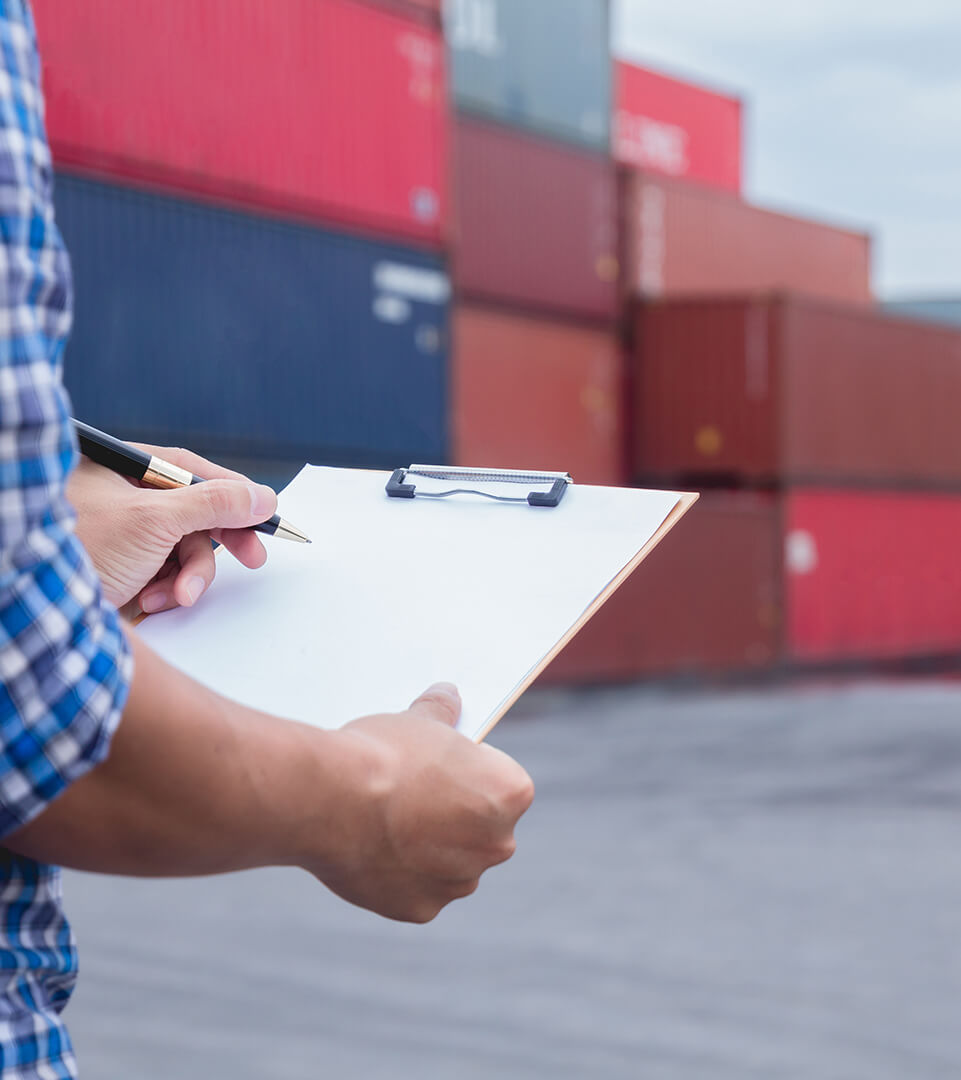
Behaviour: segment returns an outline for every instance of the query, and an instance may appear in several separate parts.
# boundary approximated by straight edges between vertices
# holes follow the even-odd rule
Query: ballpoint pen
[[[87,457],[110,470],[139,481],[150,487],[172,489],[204,482],[203,478],[197,477],[189,471],[139,449],[74,418],[72,422],[76,431],[81,451]],[[311,543],[307,535],[276,514],[269,520],[251,527],[256,531],[301,543]]]

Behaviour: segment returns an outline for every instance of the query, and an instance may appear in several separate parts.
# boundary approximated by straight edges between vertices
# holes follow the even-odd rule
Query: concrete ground
[[[495,731],[491,740],[524,762],[539,788],[536,803],[521,825],[517,857],[488,875],[479,891],[424,928],[391,924],[349,907],[296,871],[267,871],[192,882],[143,882],[69,874],[65,893],[81,945],[81,984],[68,1012],[84,1075],[92,1080],[217,1080],[337,1078],[643,1078],[647,1080],[829,1080],[931,1080],[961,1077],[961,683],[868,683],[706,693],[635,689],[530,694]]]

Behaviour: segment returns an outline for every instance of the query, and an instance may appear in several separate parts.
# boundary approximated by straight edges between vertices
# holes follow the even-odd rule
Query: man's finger
[[[409,711],[430,719],[444,723],[450,726],[455,726],[459,718],[462,704],[458,690],[453,684],[445,682],[438,682],[430,687],[411,704]]]
[[[148,614],[169,610],[179,606],[174,594],[173,585],[180,565],[172,559],[141,592],[138,599],[140,610]]]
[[[143,494],[150,499],[153,513],[167,513],[174,531],[183,536],[196,532],[218,529],[241,529],[266,521],[275,513],[277,502],[275,493],[268,487],[243,481],[218,479],[184,488]]]
[[[191,606],[198,601],[214,578],[216,572],[215,557],[208,533],[201,532],[188,535],[181,540],[179,547],[179,555],[180,567],[173,584],[174,599],[182,606]]]
[[[250,569],[257,569],[265,564],[267,557],[267,552],[257,533],[249,529],[239,530],[223,529],[225,530],[213,530],[211,534],[212,538],[223,545],[227,551],[243,565]]]
[[[244,475],[219,465],[187,449],[176,447],[163,447],[144,444],[132,444],[152,455],[186,470],[203,479],[227,479],[251,481]]]

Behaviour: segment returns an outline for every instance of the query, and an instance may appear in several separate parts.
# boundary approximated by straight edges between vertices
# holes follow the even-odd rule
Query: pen
[[[150,487],[170,489],[189,486],[205,481],[186,470],[148,453],[73,418],[72,422],[76,431],[81,451],[86,457],[110,470],[139,481]],[[311,543],[307,535],[276,514],[267,521],[252,527],[255,531],[302,543]]]

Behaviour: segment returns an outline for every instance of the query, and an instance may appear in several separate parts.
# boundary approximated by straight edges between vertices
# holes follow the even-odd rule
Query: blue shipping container
[[[610,144],[611,89],[612,69],[609,45],[609,17],[607,0],[446,0],[444,14],[453,92],[458,107],[515,125],[608,151]]]
[[[432,254],[345,234],[293,225],[60,175],[56,183],[56,215],[73,260],[77,314],[65,365],[65,380],[78,417],[122,436],[151,442],[184,444],[205,452],[392,467],[415,460],[447,460],[448,338],[449,283],[443,262]]]
[[[949,326],[961,326],[961,299],[938,298],[936,299],[919,299],[885,302],[882,306],[888,314]]]

